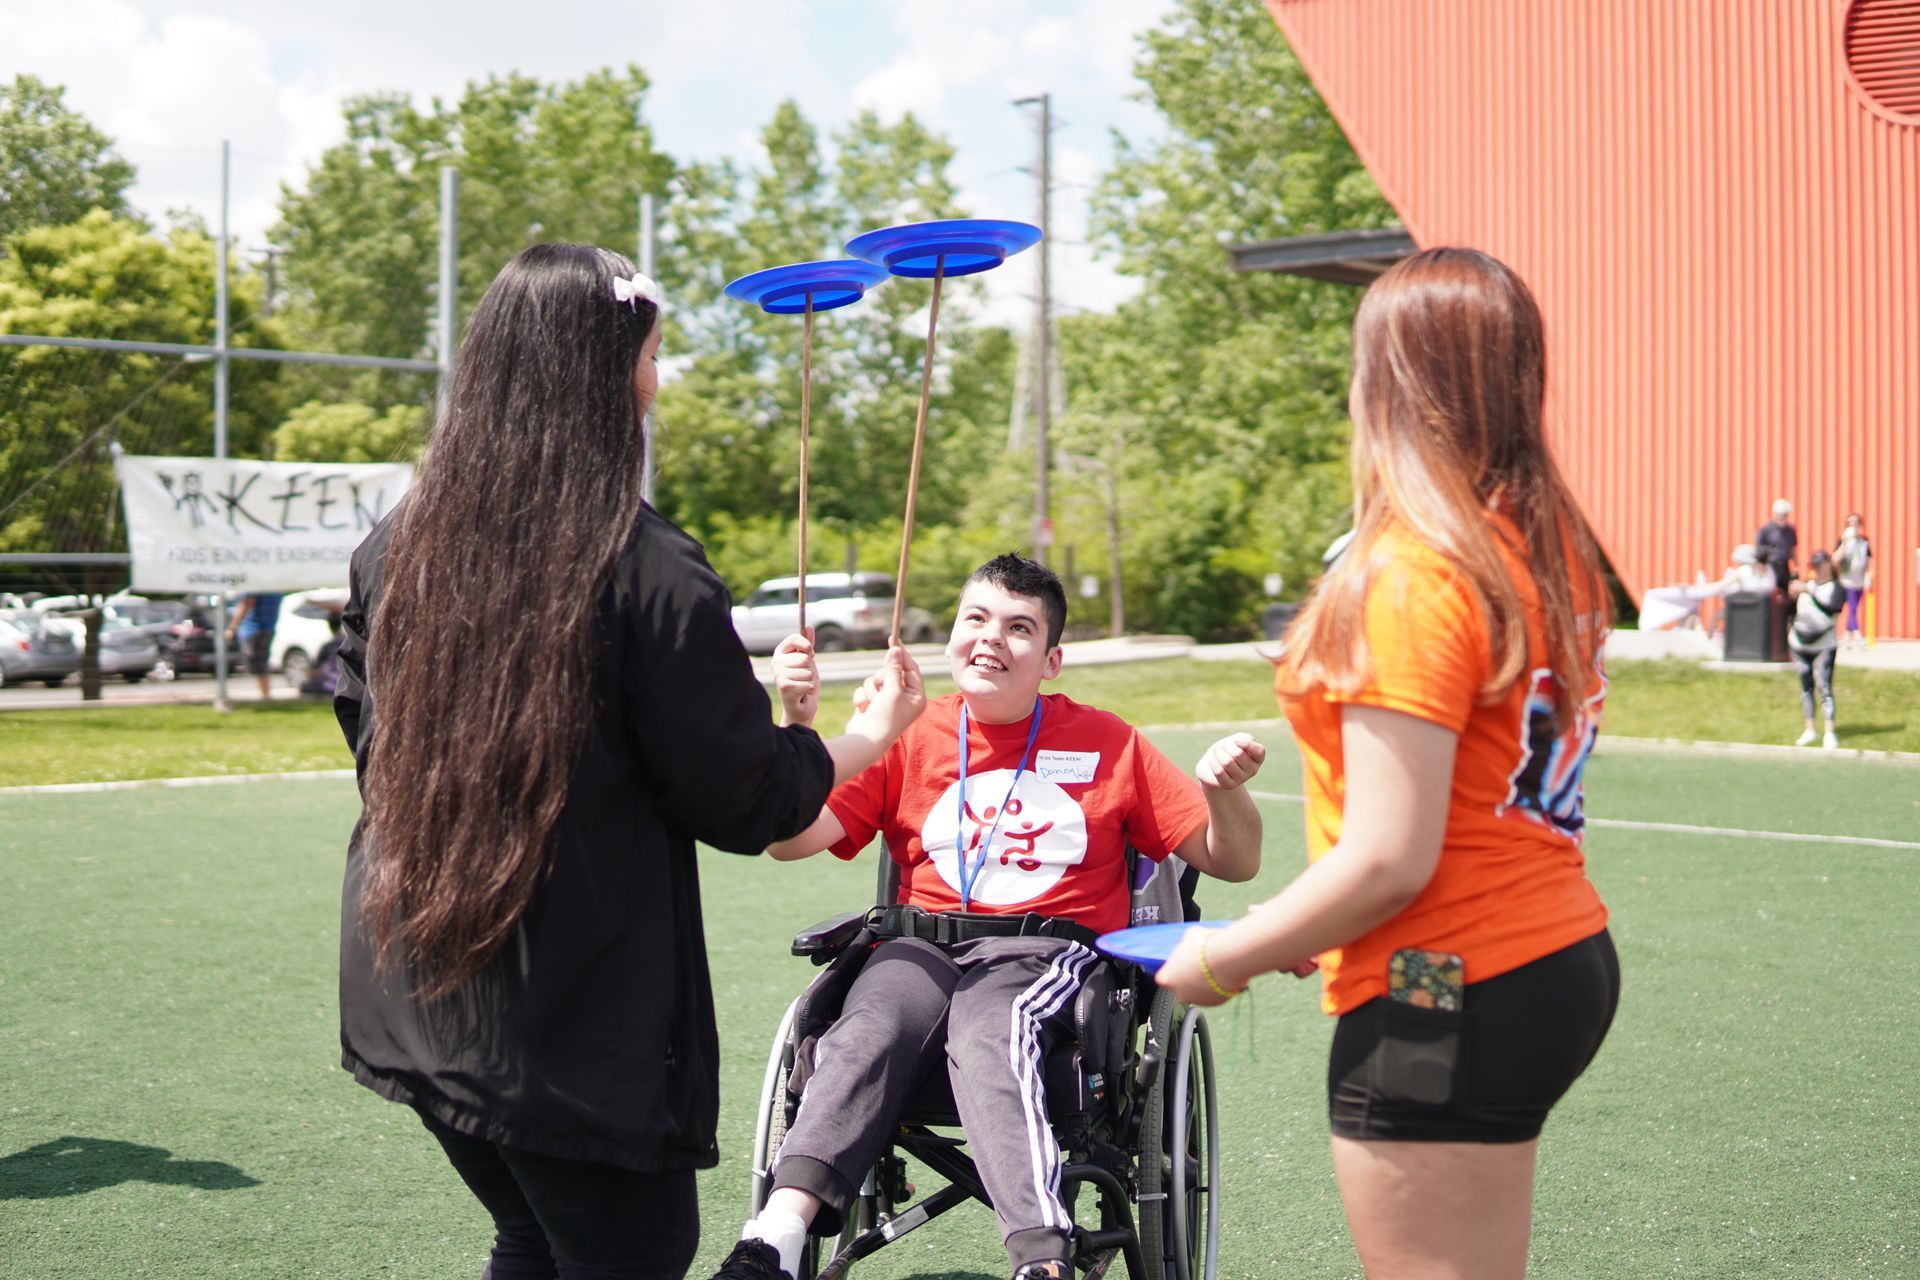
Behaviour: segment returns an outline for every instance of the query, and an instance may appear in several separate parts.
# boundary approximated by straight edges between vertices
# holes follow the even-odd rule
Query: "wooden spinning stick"
[[[806,293],[803,336],[803,371],[800,428],[800,453],[798,503],[798,630],[804,636],[806,629],[806,579],[808,564],[808,510],[811,352],[814,322],[813,292]]]
[[[844,307],[862,299],[867,290],[888,278],[886,268],[863,260],[847,259],[786,264],[756,271],[726,284],[725,296],[758,306],[768,314],[787,315],[804,312],[802,367],[801,432],[798,493],[797,578],[798,630],[806,629],[806,583],[809,561],[809,514],[811,389],[812,348],[816,313]]]
[[[946,259],[943,253],[937,257],[922,380],[911,459],[901,550],[896,580],[889,636],[889,646],[900,644],[900,622],[907,581],[910,547],[913,534],[915,506],[920,473],[926,420],[928,411],[942,283]]]

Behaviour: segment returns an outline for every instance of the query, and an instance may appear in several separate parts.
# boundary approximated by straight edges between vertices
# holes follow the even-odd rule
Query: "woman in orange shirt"
[[[1219,1004],[1261,971],[1321,969],[1326,1011],[1338,1016],[1328,1075],[1335,1175],[1367,1276],[1517,1277],[1525,1274],[1537,1138],[1546,1115],[1596,1053],[1618,1002],[1619,973],[1602,903],[1584,872],[1582,774],[1601,714],[1606,595],[1593,536],[1551,458],[1542,433],[1544,345],[1540,312],[1521,279],[1495,259],[1469,249],[1431,249],[1395,265],[1371,287],[1356,316],[1351,403],[1356,537],[1291,628],[1276,685],[1305,760],[1309,868],[1278,895],[1224,931],[1192,930],[1158,975],[1189,1003]]]

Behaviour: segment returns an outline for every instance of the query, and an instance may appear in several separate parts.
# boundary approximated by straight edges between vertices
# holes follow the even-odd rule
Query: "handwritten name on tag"
[[[1081,784],[1093,782],[1100,757],[1100,752],[1042,751],[1036,755],[1035,770],[1041,779],[1057,784]]]

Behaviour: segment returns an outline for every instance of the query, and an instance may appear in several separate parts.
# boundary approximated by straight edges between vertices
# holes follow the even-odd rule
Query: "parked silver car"
[[[99,642],[99,667],[102,675],[118,676],[128,683],[138,683],[152,673],[159,659],[159,649],[156,639],[139,626],[110,620],[103,628]]]
[[[817,651],[824,652],[885,645],[894,598],[894,579],[885,573],[809,573],[807,580],[808,622],[814,628]],[[731,612],[735,628],[749,652],[770,652],[798,627],[798,578],[784,577],[766,581]],[[907,643],[925,643],[937,638],[937,624],[932,613],[910,606],[902,612],[901,633]]]
[[[52,688],[58,686],[80,666],[80,650],[68,628],[30,609],[0,611],[0,685],[37,680]]]

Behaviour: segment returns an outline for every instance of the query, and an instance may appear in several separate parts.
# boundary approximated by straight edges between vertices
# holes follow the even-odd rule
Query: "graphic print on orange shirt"
[[[1579,842],[1584,836],[1584,769],[1598,738],[1607,686],[1604,670],[1596,663],[1594,692],[1576,709],[1565,732],[1556,732],[1554,722],[1558,686],[1549,667],[1531,671],[1525,702],[1524,737],[1517,766],[1510,777],[1507,796],[1495,813],[1501,817],[1511,812],[1548,825]]]

